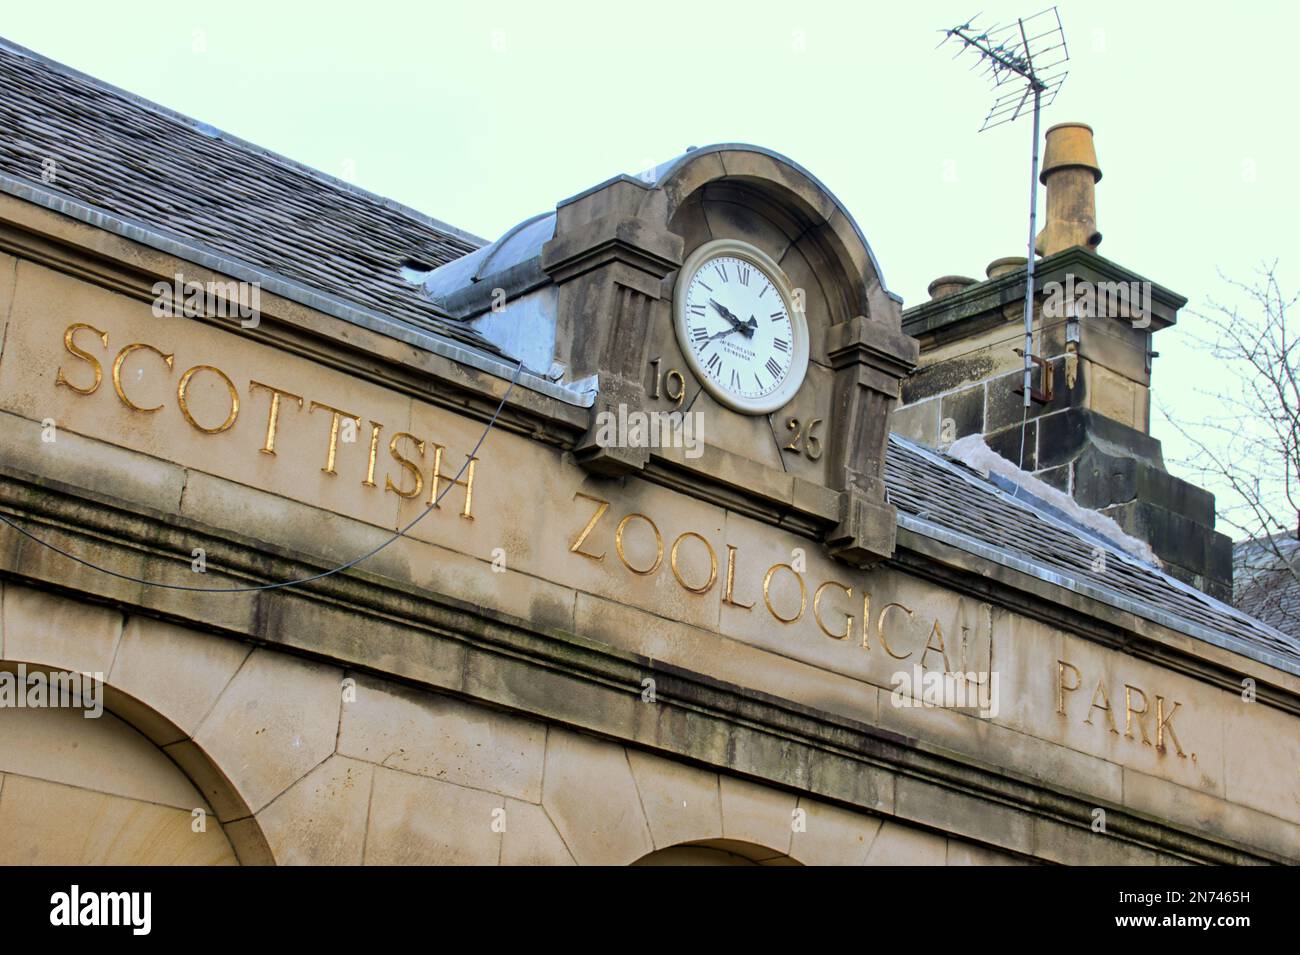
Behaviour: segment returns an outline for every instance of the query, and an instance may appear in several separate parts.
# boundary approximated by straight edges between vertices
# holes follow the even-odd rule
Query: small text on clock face
[[[785,301],[770,277],[751,261],[731,255],[720,255],[706,260],[691,276],[684,303],[684,323],[687,342],[705,375],[728,393],[746,399],[764,398],[781,387],[790,373],[794,350],[794,327]]]

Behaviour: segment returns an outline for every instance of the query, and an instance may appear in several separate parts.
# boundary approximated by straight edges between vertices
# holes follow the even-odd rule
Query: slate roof
[[[892,433],[886,464],[886,483],[890,498],[904,520],[909,516],[951,543],[975,542],[967,549],[1070,589],[1241,652],[1247,647],[1260,651],[1273,663],[1300,673],[1300,640],[1209,596],[1150,565],[1138,561],[1023,490],[993,482],[963,464]],[[1096,559],[1099,548],[1105,551],[1104,564]]]
[[[1234,544],[1233,602],[1241,610],[1292,636],[1300,638],[1300,542],[1292,534],[1278,534],[1270,542],[1246,540]]]
[[[482,247],[483,241],[383,198],[365,192],[0,40],[0,174],[24,181],[352,303],[487,352],[499,353],[473,330],[440,312],[400,270],[411,259],[436,268]],[[905,527],[1218,644],[1300,673],[1300,641],[1119,552],[1035,499],[1020,499],[962,464],[893,435],[886,464],[886,487]],[[58,163],[55,183],[42,183],[43,162],[50,157]],[[1105,570],[1093,569],[1098,545],[1108,552]]]
[[[447,318],[400,271],[408,259],[433,268],[471,252],[484,242],[397,204],[368,193],[0,40],[0,172],[143,225],[201,244],[223,255],[493,354],[500,353],[469,326]],[[46,159],[56,162],[54,183],[41,181]]]

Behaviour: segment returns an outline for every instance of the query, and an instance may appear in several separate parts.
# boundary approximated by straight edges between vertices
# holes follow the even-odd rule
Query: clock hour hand
[[[757,326],[757,322],[751,317],[748,323],[743,322],[728,309],[713,299],[709,299],[710,303],[732,326],[732,330],[739,331],[748,338],[753,336],[754,331]]]
[[[744,327],[742,322],[724,306],[717,302],[711,298],[709,302],[721,316],[731,324],[734,330],[739,330]]]

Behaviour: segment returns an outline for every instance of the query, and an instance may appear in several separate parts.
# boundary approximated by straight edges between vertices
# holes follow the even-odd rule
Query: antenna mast
[[[1035,358],[1033,347],[1033,322],[1036,218],[1039,168],[1040,111],[1054,100],[1068,74],[1062,67],[1068,60],[1068,51],[1058,10],[1053,8],[1004,26],[994,26],[986,30],[973,26],[973,20],[942,31],[945,35],[939,46],[955,41],[960,45],[954,59],[969,51],[974,51],[977,59],[971,69],[984,66],[980,76],[990,78],[993,90],[998,93],[979,131],[1012,122],[1023,114],[1032,97],[1033,131],[1030,188],[1030,204],[1024,324],[1025,331],[1022,435],[1019,467],[1024,468],[1024,435],[1029,405],[1038,393],[1031,383]]]

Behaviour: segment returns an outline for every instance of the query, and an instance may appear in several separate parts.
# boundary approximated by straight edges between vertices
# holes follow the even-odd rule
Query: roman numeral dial
[[[746,414],[765,414],[780,408],[791,400],[802,385],[807,370],[809,346],[808,327],[800,306],[802,294],[797,295],[779,265],[760,249],[738,239],[721,238],[704,243],[689,255],[680,270],[674,294],[674,320],[678,341],[688,364],[705,389],[723,405]]]
[[[719,391],[744,403],[769,400],[787,388],[795,365],[796,320],[777,277],[746,256],[722,254],[707,258],[682,279],[686,282],[678,324],[696,367],[715,392]]]

